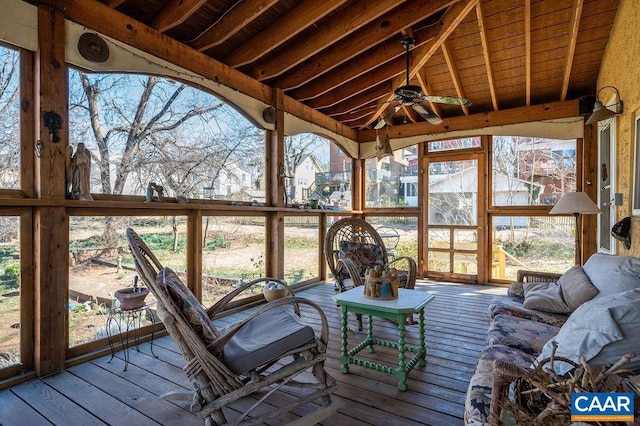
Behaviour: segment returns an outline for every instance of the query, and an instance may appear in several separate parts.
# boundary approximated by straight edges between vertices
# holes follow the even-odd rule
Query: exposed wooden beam
[[[233,67],[237,67],[248,64],[256,60],[269,53],[306,29],[314,25],[314,23],[332,12],[346,2],[346,0],[338,0],[328,3],[315,0],[303,0],[279,19],[269,25],[264,29],[223,58],[223,62],[228,64]]]
[[[204,4],[208,1],[206,0],[171,0],[156,14],[149,24],[149,26],[161,32],[164,32],[182,23],[187,19]]]
[[[154,30],[135,20],[94,0],[65,0],[65,13],[67,18],[107,36],[174,64],[187,70],[235,90],[267,104],[272,102],[272,89],[265,85],[220,62],[182,44],[174,39]],[[284,103],[286,112],[325,129],[338,133],[349,139],[355,140],[358,136],[354,130],[318,112],[295,100],[285,96]]]
[[[265,58],[256,66],[250,69],[247,74],[261,81],[279,76],[325,48],[351,34],[395,7],[400,7],[404,1],[392,0],[378,0],[374,2],[367,0],[359,0],[335,15],[323,25],[310,32],[306,33],[304,38],[297,39],[296,43],[292,43],[284,48],[280,49],[276,53]],[[326,7],[326,2],[319,2]]]
[[[446,39],[441,46],[442,51],[453,82],[456,93],[459,98],[465,98],[463,89],[461,85],[457,67],[449,49]],[[465,115],[469,115],[469,108],[463,104],[461,107]]]
[[[397,69],[405,69],[404,49],[398,40],[388,40],[365,54],[348,62],[345,66],[330,71],[299,88],[287,93],[297,99],[305,100],[315,98],[355,79],[373,72],[380,82],[398,74]],[[438,27],[431,27],[416,33],[416,46],[422,45],[437,35]],[[396,61],[390,74],[385,75],[383,70],[376,70],[389,61]]]
[[[392,89],[388,81],[377,85],[361,93],[361,95],[348,98],[341,102],[339,102],[332,106],[320,109],[321,112],[330,116],[347,113],[371,104],[373,102],[385,96]],[[370,114],[373,111],[369,111]]]
[[[424,67],[426,63],[440,46],[458,26],[467,15],[477,4],[479,0],[464,0],[452,6],[445,15],[443,21],[438,37],[422,46],[412,50],[409,77],[412,78]],[[365,125],[366,126],[374,122],[386,109],[382,107],[372,115]],[[394,87],[404,83],[399,79],[393,82]],[[389,100],[393,100],[393,94],[391,94]]]
[[[579,28],[581,14],[582,12],[584,0],[575,0],[573,6],[572,15],[572,19],[570,35],[563,79],[561,96],[560,98],[563,102],[566,98],[569,86],[569,81],[571,76],[571,72]]]
[[[215,46],[221,44],[240,30],[275,4],[279,0],[244,0],[234,4],[231,9],[226,12],[209,28],[195,39],[190,45],[201,52]],[[175,1],[184,1],[182,0],[172,0]]]
[[[422,90],[425,95],[429,95],[433,93],[430,82],[427,79],[424,67],[420,72],[418,72],[416,76],[420,86]],[[429,102],[429,107],[430,105],[431,110],[439,116],[441,116],[441,110],[439,104],[433,102]]]
[[[313,108],[325,108],[335,105],[353,97],[362,97],[360,94],[368,89],[385,82],[390,90],[387,92],[392,93],[394,88],[390,83],[389,78],[398,75],[402,75],[405,69],[404,63],[404,59],[398,59],[383,64],[372,71],[363,75],[358,78],[335,87],[330,91],[320,96],[306,102],[306,104]],[[384,100],[393,100],[392,96]],[[366,100],[372,100],[369,98],[361,102],[366,104]]]
[[[531,51],[531,0],[524,0],[525,4],[524,6],[525,12],[525,71],[526,93],[526,105],[529,106],[531,105],[531,60],[532,62]]]
[[[398,8],[368,24],[356,33],[349,37],[331,45],[299,66],[272,82],[271,85],[288,90],[299,87],[312,80],[324,80],[324,74],[352,59],[358,57],[358,61],[364,59],[371,61],[370,56],[390,58],[389,53],[382,54],[379,50],[390,50],[390,45],[394,44],[393,52],[402,51],[401,45],[394,35],[408,27],[438,12],[459,0],[438,0],[426,3],[422,0],[408,0],[402,7]],[[391,37],[392,43],[381,43]],[[318,91],[315,95],[323,93]],[[379,58],[378,63],[383,62]]]
[[[405,114],[406,117],[413,123],[419,122],[418,118],[418,114],[417,113],[413,108],[406,105],[402,105],[402,109]]]
[[[107,0],[105,3],[105,5],[111,8],[115,8],[117,7],[126,1],[127,0]]]
[[[333,118],[341,122],[351,122],[363,119],[369,115],[376,107],[376,105],[370,105],[370,106],[350,112],[338,115],[334,115]]]
[[[524,123],[555,119],[579,117],[579,100],[574,100],[557,102],[490,112],[447,118],[439,125],[432,125],[427,122],[422,122],[389,128],[388,132],[389,138],[402,138],[425,135],[438,134],[443,134],[448,132],[481,129],[487,127]],[[375,140],[376,130],[364,129],[359,131],[359,142],[369,142]]]
[[[481,0],[476,7],[476,12],[482,45],[484,59],[486,70],[490,93],[494,110],[496,111],[499,109],[495,87],[491,64],[491,60],[486,33],[484,13]]]

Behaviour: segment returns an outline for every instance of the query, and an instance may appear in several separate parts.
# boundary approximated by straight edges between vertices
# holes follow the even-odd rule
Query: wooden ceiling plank
[[[452,6],[444,16],[443,21],[438,37],[421,47],[412,49],[411,54],[409,78],[413,78],[422,69],[430,57],[437,51],[444,40],[446,40],[455,29],[464,19],[467,15],[477,4],[479,0],[464,0]],[[376,121],[386,109],[386,105],[382,105],[367,121],[365,127]],[[399,77],[393,80],[394,87],[399,84],[403,84]],[[393,100],[393,94],[390,94],[389,101]]]
[[[377,47],[372,52],[348,62],[346,65],[328,72],[320,78],[314,80],[298,89],[288,92],[294,98],[304,100],[315,98],[328,92],[359,77],[364,76],[369,73],[374,73],[379,82],[399,73],[397,69],[405,70],[404,50],[398,40],[390,40]],[[430,27],[416,34],[417,45],[421,45],[427,42],[437,35],[438,29],[434,27]],[[392,67],[393,71],[387,71],[384,64],[392,61],[396,63]]]
[[[454,58],[452,56],[446,40],[441,44],[441,48],[450,73],[451,78],[453,82],[457,97],[461,98],[465,98],[464,92],[461,85],[460,79]],[[465,115],[469,115],[469,108],[463,104],[461,107]]]
[[[569,45],[567,51],[566,62],[560,99],[562,101],[566,100],[574,57],[577,39],[580,23],[580,19],[582,12],[584,0],[575,0],[573,6],[571,27]]]
[[[284,48],[280,49],[274,54],[265,58],[256,66],[251,68],[247,74],[261,81],[276,77],[291,69],[332,44],[337,42],[365,26],[365,25],[388,12],[395,7],[400,7],[404,1],[392,0],[378,0],[374,2],[367,0],[359,0],[354,3],[311,32],[306,33],[304,38],[298,38],[295,43],[291,43]],[[326,9],[326,2],[317,2],[322,4]],[[305,17],[305,21],[309,18]]]
[[[364,55],[370,61],[370,55],[390,59],[390,54],[386,52],[384,57],[378,52],[379,48],[389,51],[388,43],[382,46],[379,44],[414,24],[419,22],[460,0],[440,0],[428,2],[425,6],[424,0],[408,0],[402,7],[398,8],[368,24],[355,34],[330,46],[281,77],[269,84],[287,90],[297,88],[310,81],[316,79],[357,56],[360,61]],[[394,37],[393,52],[403,52],[400,44]],[[382,63],[382,58],[377,60]],[[323,93],[319,91],[316,95]]]
[[[111,8],[115,8],[119,6],[127,0],[107,0],[105,3],[105,5]]]
[[[393,91],[396,86],[391,85],[390,78],[403,75],[405,68],[404,60],[398,59],[383,64],[370,72],[363,75],[358,78],[336,86],[331,90],[318,97],[309,100],[305,103],[313,108],[326,108],[358,95],[366,90],[384,82],[388,85],[388,93]]]
[[[525,46],[525,67],[526,105],[529,106],[531,105],[531,60],[532,62],[531,53],[531,0],[525,0]]]
[[[328,2],[313,0],[303,0],[295,7],[238,47],[224,57],[223,62],[233,67],[243,66],[253,62],[277,48],[306,29],[312,26],[318,21],[344,4],[348,0],[339,0]]]
[[[444,134],[448,132],[481,129],[487,127],[524,123],[555,119],[577,117],[579,116],[579,100],[569,100],[571,101],[545,103],[533,106],[508,109],[448,118],[444,118],[442,123],[438,125],[433,125],[427,122],[422,122],[388,128],[387,132],[390,138],[403,138],[436,134]],[[359,130],[359,142],[369,142],[375,140],[377,131],[369,129]]]
[[[154,56],[183,68],[191,72],[247,95],[264,103],[271,104],[273,89],[212,58],[208,57],[197,51],[129,17],[94,0],[65,0],[65,17],[79,24]],[[346,138],[355,140],[358,136],[353,129],[326,116],[287,96],[284,96],[284,107],[285,111],[301,119],[320,127],[342,135]]]
[[[206,0],[172,0],[159,11],[149,24],[149,26],[161,32],[164,32],[182,23],[194,13],[203,5],[208,1]]]
[[[369,111],[375,109],[376,105],[372,105],[368,108],[366,108],[352,112],[339,115],[332,116],[332,118],[336,120],[344,123],[348,123],[366,118],[371,112]]]
[[[203,51],[221,44],[231,37],[244,27],[278,2],[278,0],[242,0],[244,1],[238,2],[217,21],[194,40],[190,45],[197,50]],[[186,0],[172,0],[181,2]]]
[[[476,7],[476,12],[478,23],[479,31],[481,39],[487,76],[493,107],[496,112],[499,109],[498,104],[497,97],[493,75],[491,65],[491,59],[487,39],[484,14],[482,4],[482,2],[479,2]]]
[[[361,108],[383,97],[388,94],[391,88],[388,82],[384,82],[362,92],[361,92],[359,96],[353,96],[343,101],[329,107],[319,109],[321,112],[330,116],[347,113]]]
[[[425,70],[424,68],[418,72],[416,76],[424,94],[428,96],[434,93],[434,92],[428,79],[427,79]],[[441,116],[441,110],[439,104],[431,102],[429,102],[430,109],[439,116]]]

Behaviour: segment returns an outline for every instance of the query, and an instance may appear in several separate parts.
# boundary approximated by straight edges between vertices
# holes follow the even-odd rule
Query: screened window
[[[19,103],[20,99],[19,92],[20,81],[19,52],[0,44],[0,112],[0,167],[0,188],[11,189],[20,189],[20,114]]]
[[[232,108],[206,92],[169,79],[155,76],[128,74],[93,74],[70,69],[70,143],[76,152],[82,142],[91,155],[91,192],[118,195],[147,195],[151,182],[161,187],[163,196],[172,197],[180,195],[192,198],[256,202],[265,202],[264,181],[264,132],[253,125]]]
[[[307,133],[285,137],[285,200],[287,205],[299,207],[317,203],[318,208],[342,210],[351,208],[351,168],[352,160],[335,144],[329,140],[314,134]]]
[[[21,363],[20,352],[20,325],[21,319],[20,300],[21,288],[20,265],[20,232],[20,218],[13,216],[0,216],[0,324],[2,324],[0,331],[0,369]]]
[[[576,140],[559,140],[539,138],[503,136],[493,136],[492,162],[493,174],[492,200],[494,206],[515,206],[554,205],[564,193],[575,191],[576,185]]]
[[[118,305],[114,297],[116,290],[133,286],[137,271],[124,265],[133,265],[133,259],[129,251],[125,233],[127,227],[133,227],[157,257],[162,264],[173,269],[187,282],[183,274],[186,269],[186,218],[178,216],[136,217],[72,216],[69,220],[69,298],[68,302],[69,318],[69,347],[73,347],[108,337],[106,326],[108,310]],[[127,328],[125,324],[111,323],[111,336],[115,335]],[[131,322],[130,327],[150,325],[150,321],[144,317],[141,322]],[[154,296],[150,295],[144,301],[150,304],[154,302]]]
[[[417,145],[393,151],[393,156],[388,156],[381,159],[373,158],[365,160],[365,174],[366,192],[365,197],[366,207],[394,207],[409,206],[414,207],[418,205],[417,191],[418,173]]]
[[[427,142],[427,148],[428,152],[433,152],[454,150],[474,148],[478,148],[481,147],[481,137],[470,137],[472,138],[450,139],[452,140],[439,141]]]

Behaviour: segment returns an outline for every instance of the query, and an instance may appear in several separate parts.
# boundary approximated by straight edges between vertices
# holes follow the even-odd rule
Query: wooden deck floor
[[[505,294],[505,288],[435,283],[420,283],[416,288],[437,295],[426,309],[427,367],[415,367],[409,376],[409,389],[404,392],[398,391],[396,379],[386,374],[353,365],[349,374],[341,374],[339,359],[340,343],[339,320],[336,308],[332,302],[333,286],[328,284],[306,290],[299,295],[316,301],[326,311],[330,326],[329,358],[325,368],[339,382],[335,395],[344,405],[334,414],[323,421],[321,425],[462,425],[464,395],[486,335],[486,306],[495,294]],[[141,352],[130,351],[130,363],[127,371],[123,371],[122,352],[109,364],[109,356],[75,366],[62,373],[31,381],[0,392],[0,424],[5,425],[127,425],[202,425],[203,421],[188,411],[186,401],[171,402],[157,398],[167,391],[192,388],[182,371],[183,360],[170,336],[154,340],[153,346],[157,359],[151,356],[149,343],[141,345]],[[375,322],[374,334],[396,340],[394,324],[384,321]],[[398,356],[390,350],[383,348],[370,355],[373,359],[395,365]],[[296,397],[294,391],[278,391],[267,401],[276,405]],[[284,424],[305,414],[308,410],[299,410],[284,417],[272,420],[269,424]],[[233,417],[236,411],[252,404],[249,399],[229,407],[228,417]],[[357,333],[350,333],[350,347],[362,336]],[[409,343],[417,336],[409,325],[407,336]],[[310,405],[308,411],[318,407]]]

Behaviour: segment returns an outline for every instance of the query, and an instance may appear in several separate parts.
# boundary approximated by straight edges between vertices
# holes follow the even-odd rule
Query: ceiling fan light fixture
[[[468,99],[445,96],[433,96],[424,94],[420,85],[410,85],[410,48],[414,46],[415,40],[411,37],[404,37],[400,42],[405,49],[405,59],[406,63],[405,78],[405,85],[398,87],[394,90],[393,100],[389,101],[396,104],[386,111],[379,119],[373,128],[376,130],[382,128],[387,124],[391,123],[392,117],[399,111],[402,106],[410,106],[424,119],[432,125],[438,125],[442,123],[442,120],[425,102],[465,106],[470,107],[471,103]]]

